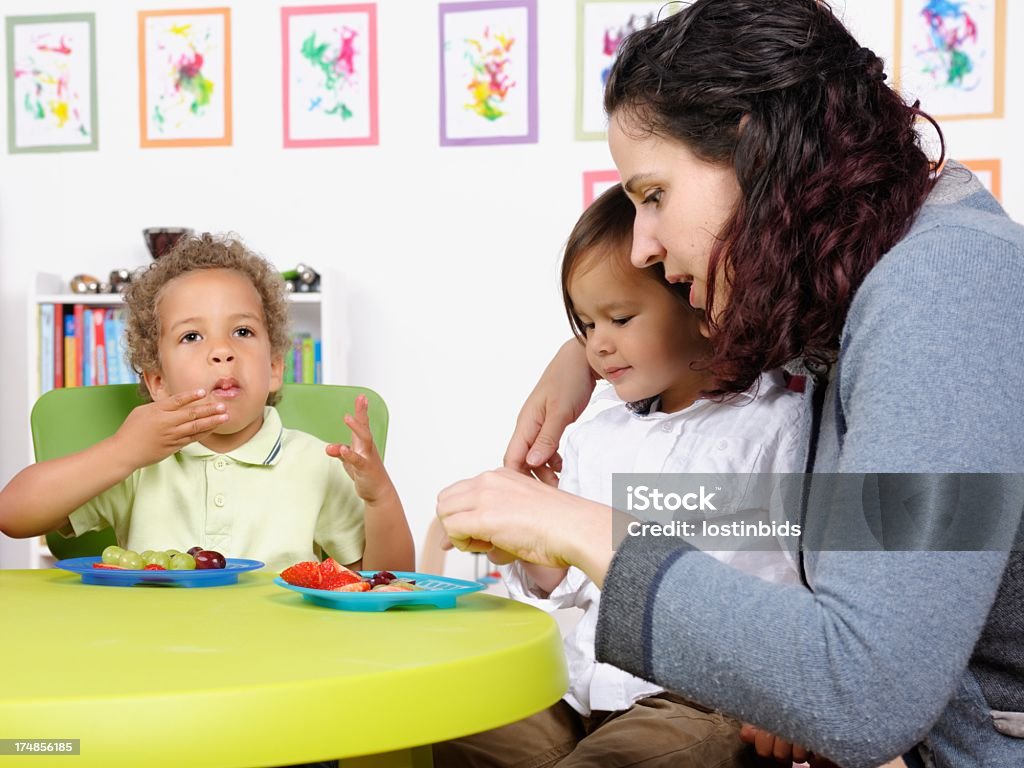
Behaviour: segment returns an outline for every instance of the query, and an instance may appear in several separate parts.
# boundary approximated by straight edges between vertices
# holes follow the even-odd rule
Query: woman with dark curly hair
[[[596,640],[598,661],[608,662],[773,733],[848,767],[876,766],[903,753],[934,766],[1024,766],[1024,563],[1021,531],[1024,412],[1020,386],[1024,344],[1024,232],[961,164],[929,162],[915,130],[924,114],[886,86],[881,60],[854,40],[826,3],[815,0],[700,0],[625,40],[608,80],[605,97],[611,152],[636,211],[632,260],[638,268],[662,262],[669,280],[690,284],[690,304],[704,311],[712,351],[705,363],[722,386],[707,396],[727,397],[748,387],[764,370],[800,361],[815,374],[816,417],[807,439],[810,477],[796,503],[802,527],[799,556],[806,589],[768,584],[731,570],[678,539],[626,537],[613,547],[615,512],[536,482],[558,469],[557,439],[586,403],[594,381],[576,340],[564,344],[523,408],[502,469],[451,485],[439,495],[438,514],[457,547],[583,570],[604,589]]]

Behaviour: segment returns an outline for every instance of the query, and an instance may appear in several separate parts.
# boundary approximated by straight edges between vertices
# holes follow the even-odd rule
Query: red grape
[[[222,569],[226,567],[226,561],[223,555],[217,551],[207,550],[200,550],[194,556],[196,565],[196,569]]]

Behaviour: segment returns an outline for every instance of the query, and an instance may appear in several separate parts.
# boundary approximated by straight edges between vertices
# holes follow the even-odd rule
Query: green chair
[[[44,394],[35,402],[30,419],[36,462],[61,457],[84,449],[114,434],[131,410],[143,403],[136,384],[54,389]],[[285,427],[307,432],[329,443],[350,443],[352,433],[343,420],[343,414],[354,412],[356,396],[364,393],[368,399],[371,431],[379,451],[384,456],[389,417],[386,405],[378,393],[363,387],[308,384],[285,384],[277,408]],[[108,528],[68,539],[55,532],[47,533],[47,542],[52,554],[59,559],[100,554],[105,547],[115,542],[113,530]]]

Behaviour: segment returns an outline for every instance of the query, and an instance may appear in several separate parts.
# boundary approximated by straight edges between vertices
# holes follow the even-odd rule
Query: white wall
[[[436,494],[446,484],[499,464],[519,406],[556,346],[568,335],[557,284],[560,248],[581,207],[581,172],[612,167],[604,142],[574,142],[575,3],[570,0],[539,0],[540,142],[536,145],[459,148],[438,146],[437,2],[425,0],[378,0],[380,146],[370,148],[282,149],[279,2],[232,2],[235,141],[231,148],[139,149],[135,10],[193,5],[106,0],[3,0],[4,15],[95,11],[98,18],[99,152],[0,156],[0,319],[7,331],[0,336],[0,482],[5,482],[28,461],[26,377],[28,292],[34,270],[105,275],[114,267],[143,265],[148,259],[139,230],[148,226],[189,226],[198,230],[233,230],[283,269],[300,261],[334,267],[344,276],[350,337],[349,383],[371,385],[387,399],[392,416],[387,459],[419,542],[433,514]],[[961,122],[944,126],[954,157],[1003,157],[1004,203],[1013,217],[1024,221],[1024,151],[1010,140],[1024,125],[1019,83],[1010,78],[1006,120]],[[849,0],[849,20],[865,43],[887,58],[892,52],[892,0]],[[1024,9],[1014,0],[1009,10],[1010,41],[1024,34]],[[18,548],[0,538],[0,565],[16,566]],[[1024,51],[1009,49],[1007,72],[1024,72]],[[454,572],[471,571],[468,556],[452,562]]]

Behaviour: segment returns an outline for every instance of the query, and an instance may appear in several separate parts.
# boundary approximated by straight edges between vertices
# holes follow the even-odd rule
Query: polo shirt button
[[[214,462],[215,469],[222,470],[226,467],[227,463],[223,458],[217,458]]]
[[[665,422],[662,426],[662,430],[667,433],[673,431],[673,425],[669,422]]]
[[[218,507],[223,507],[225,503],[225,498],[223,494],[217,494],[214,498],[214,504]]]
[[[717,446],[719,450],[726,450],[728,447],[728,442],[725,440],[721,440],[718,444],[718,446]]]

